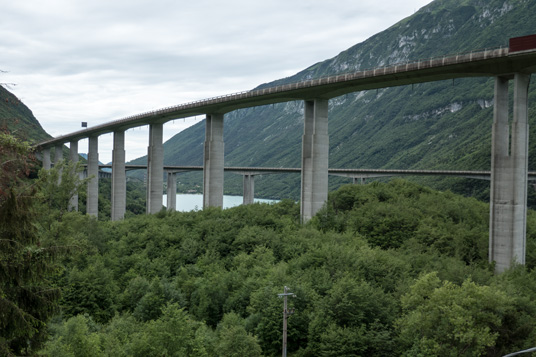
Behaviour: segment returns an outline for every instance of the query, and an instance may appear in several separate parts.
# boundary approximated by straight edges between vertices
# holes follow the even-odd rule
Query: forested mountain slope
[[[490,169],[490,146],[493,98],[493,78],[473,79],[461,79],[353,93],[330,100],[329,124],[330,140],[330,167],[358,168]],[[509,38],[535,33],[536,2],[528,0],[437,0],[382,32],[328,60],[315,64],[293,76],[262,85],[268,86],[414,60],[507,45]],[[299,167],[303,126],[303,104],[299,101],[239,110],[225,115],[225,166],[258,166]],[[204,121],[174,136],[165,145],[165,164],[201,165],[203,156]],[[285,176],[264,176],[256,182],[256,193],[260,196],[299,198],[299,175]],[[487,184],[469,180],[445,179],[428,179],[426,183],[468,194],[475,193],[485,198]],[[229,175],[226,179],[226,192],[241,193],[241,178]],[[536,87],[533,82],[530,89],[530,122],[534,129]],[[531,144],[529,168],[534,170],[534,144]],[[335,178],[329,178],[332,188],[344,182]],[[185,175],[180,180],[187,183],[189,177]]]
[[[31,110],[14,95],[6,89],[0,85],[0,129],[7,130],[15,136],[23,140],[31,142],[35,142],[52,137],[46,133],[34,116]]]

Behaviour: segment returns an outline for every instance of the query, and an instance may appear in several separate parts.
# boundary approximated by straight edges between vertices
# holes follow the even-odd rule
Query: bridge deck
[[[531,50],[509,54],[508,48],[500,48],[450,56],[428,59],[410,63],[401,64],[326,77],[267,88],[236,93],[179,105],[136,115],[88,128],[41,142],[35,147],[44,148],[92,136],[154,123],[162,123],[175,119],[211,113],[224,113],[243,108],[296,100],[319,98],[327,99],[353,92],[455,78],[506,75],[521,71],[532,72],[536,71],[536,50]]]
[[[329,174],[343,176],[352,177],[356,176],[363,177],[399,176],[447,176],[462,177],[482,179],[490,179],[490,171],[482,170],[416,170],[394,169],[352,169],[330,168],[328,170]],[[223,171],[241,174],[254,174],[258,175],[267,174],[296,173],[301,173],[301,168],[287,168],[265,167],[225,167]],[[163,170],[170,172],[180,172],[203,171],[203,166],[186,166],[164,165]],[[125,165],[125,170],[144,170],[148,167],[145,165],[127,165]],[[529,180],[536,180],[536,172],[528,172]],[[112,165],[99,165],[99,168],[112,168]]]

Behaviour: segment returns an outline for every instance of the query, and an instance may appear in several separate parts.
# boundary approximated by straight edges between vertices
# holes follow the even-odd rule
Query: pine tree
[[[59,290],[51,286],[50,279],[58,267],[54,263],[58,249],[53,247],[42,247],[35,223],[37,213],[34,207],[37,189],[28,178],[36,162],[30,146],[5,133],[0,133],[0,355],[28,355],[37,350],[45,338],[46,321],[53,315],[57,308],[57,301],[59,297]]]

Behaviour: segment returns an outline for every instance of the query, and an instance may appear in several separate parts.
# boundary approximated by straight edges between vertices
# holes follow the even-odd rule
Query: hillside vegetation
[[[42,140],[50,138],[50,135],[47,134],[34,116],[31,110],[14,95],[2,86],[0,84],[0,130],[7,131],[18,138],[33,143]]]
[[[36,181],[28,178],[36,162],[28,146],[9,135],[1,134],[0,247],[0,355],[88,356],[276,356],[281,354],[282,300],[277,297],[285,285],[297,296],[288,303],[295,312],[289,319],[289,356],[499,356],[533,346],[536,333],[536,276],[536,215],[530,209],[527,218],[527,265],[514,267],[497,276],[487,258],[489,206],[485,203],[448,192],[440,192],[403,180],[363,185],[347,185],[331,193],[325,207],[306,225],[300,224],[298,204],[288,199],[273,205],[255,204],[224,210],[213,208],[200,211],[142,215],[115,222],[103,221],[67,209],[71,195],[86,184],[71,173],[78,168],[71,163],[60,163],[50,170],[41,170]]]
[[[489,170],[493,96],[493,78],[488,78],[451,80],[348,94],[330,100],[329,122],[330,142],[330,167],[356,168],[437,169]],[[437,0],[389,28],[325,61],[315,64],[293,76],[262,85],[269,86],[415,60],[508,45],[509,38],[535,33],[533,20],[536,16],[536,2],[529,0]],[[232,166],[299,167],[303,126],[303,103],[298,101],[234,111],[225,115],[225,165]],[[204,121],[174,136],[165,145],[165,163],[172,165],[201,165],[203,156]],[[260,197],[286,198],[299,199],[299,175],[267,175],[256,181],[256,191]],[[487,199],[488,183],[475,180],[451,178],[421,178],[419,181],[440,189],[451,189],[456,192]],[[536,84],[533,80],[530,90],[530,111],[531,137],[536,133]],[[240,194],[242,189],[240,176],[230,175],[225,178],[225,192]],[[180,181],[192,185],[203,181],[198,173],[180,176]],[[536,169],[534,140],[530,148],[529,169]],[[329,186],[333,189],[349,181],[331,176]],[[144,157],[135,163],[144,162]]]
[[[53,356],[276,356],[281,354],[282,300],[277,297],[287,285],[297,296],[288,303],[297,310],[289,319],[289,356],[481,356],[498,356],[532,346],[536,330],[536,281],[533,269],[535,265],[536,217],[531,210],[528,219],[528,254],[526,267],[517,267],[496,277],[487,259],[488,206],[474,199],[432,190],[403,180],[388,182],[345,186],[331,194],[327,206],[306,226],[299,225],[299,206],[290,200],[275,205],[257,204],[224,210],[216,209],[185,213],[161,213],[150,216],[140,216],[119,222],[99,222],[77,213],[65,214],[42,232],[44,242],[77,247],[63,262],[63,268],[55,283],[62,288],[61,314],[50,326],[51,336],[42,353]]]

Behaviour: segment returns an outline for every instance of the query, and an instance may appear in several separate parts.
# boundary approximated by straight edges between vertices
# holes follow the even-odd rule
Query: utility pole
[[[282,294],[278,294],[278,297],[283,297],[284,301],[283,316],[283,342],[282,355],[283,357],[287,357],[287,322],[288,316],[292,315],[295,311],[295,309],[294,308],[288,309],[287,304],[287,297],[289,296],[296,297],[295,293],[290,293],[287,286],[284,286],[284,293]]]

